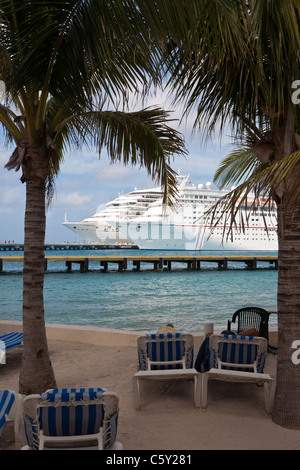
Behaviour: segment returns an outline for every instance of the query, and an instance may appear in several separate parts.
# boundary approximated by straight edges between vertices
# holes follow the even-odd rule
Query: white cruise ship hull
[[[227,194],[226,190],[212,189],[210,183],[206,183],[206,189],[201,183],[197,187],[189,182],[189,176],[178,176],[178,197],[176,203],[171,207],[164,205],[160,191],[156,189],[144,190],[135,190],[108,203],[106,209],[79,223],[70,223],[65,221],[64,225],[71,229],[87,241],[106,244],[129,243],[137,245],[140,249],[155,250],[191,250],[266,251],[278,251],[277,226],[277,213],[276,206],[272,204],[266,205],[264,199],[251,195],[240,206],[235,228],[230,234],[228,224],[230,216],[215,204]],[[208,209],[215,207],[214,222],[208,214]],[[249,209],[253,202],[253,211]]]
[[[80,222],[69,222],[65,219],[63,225],[71,230],[88,242],[104,244],[130,243],[129,240],[121,236],[117,230],[108,223],[110,219],[115,220],[126,217],[129,220],[144,213],[151,204],[161,198],[162,192],[160,188],[152,188],[141,190],[136,189],[127,194],[122,195],[106,204],[106,208],[85,219]]]
[[[101,242],[100,241],[96,233],[97,224],[93,223],[75,222],[76,223],[70,222],[64,222],[63,225],[81,237],[86,241],[91,243],[95,243],[99,244]]]
[[[276,230],[270,227],[268,234],[264,228],[255,229],[246,227],[244,232],[236,229],[233,233],[233,239],[230,235],[223,238],[221,233],[214,230],[205,228],[200,225],[181,225],[151,222],[130,221],[132,222],[120,221],[118,223],[120,232],[132,242],[138,245],[140,249],[155,250],[187,250],[196,251],[200,250],[221,251],[278,251],[278,244]]]
[[[119,230],[106,223],[102,223],[98,222],[98,225],[96,229],[96,234],[98,238],[102,243],[109,244],[114,245],[112,244],[122,243],[131,244],[131,243],[128,239],[123,237],[122,233],[119,232]]]
[[[256,237],[252,230],[247,230],[246,228],[245,233],[242,234],[238,232],[234,233],[233,239],[229,238],[232,236],[226,237],[222,240],[220,236],[217,236],[213,234],[210,236],[205,235],[202,246],[202,250],[213,251],[278,251],[278,244],[277,235],[270,230],[269,236],[264,230],[263,236],[260,238]]]
[[[114,228],[110,226],[105,222],[101,223],[99,221],[90,223],[86,222],[74,222],[76,223],[69,222],[65,222],[62,224],[71,230],[82,238],[87,242],[95,244],[113,245],[119,242],[123,242],[130,243],[129,241],[121,238]]]
[[[141,249],[154,250],[193,250],[201,248],[201,238],[199,235],[199,229],[195,230],[193,227],[185,226],[178,224],[163,224],[159,222],[147,222],[125,221],[118,221],[117,224],[121,236],[128,239],[135,244]]]

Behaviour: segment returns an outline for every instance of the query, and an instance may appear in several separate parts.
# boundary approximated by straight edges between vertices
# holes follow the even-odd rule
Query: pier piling
[[[89,268],[89,259],[87,258],[82,259],[84,260],[75,260],[77,259],[67,260],[66,262],[67,270],[70,271],[72,270],[72,263],[76,263],[80,265],[80,273],[87,272]]]

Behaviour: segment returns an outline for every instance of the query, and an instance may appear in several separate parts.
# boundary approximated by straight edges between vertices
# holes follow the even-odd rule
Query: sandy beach
[[[47,334],[50,354],[58,387],[103,387],[118,394],[120,402],[118,441],[122,442],[125,450],[300,450],[300,431],[287,430],[273,423],[271,416],[266,413],[264,406],[264,388],[254,385],[218,382],[210,382],[208,397],[208,407],[204,409],[195,409],[193,405],[193,388],[190,382],[167,383],[147,382],[143,383],[141,395],[142,407],[140,411],[135,410],[133,396],[132,377],[136,370],[137,361],[136,340],[141,333],[119,331],[96,328],[55,325],[47,325]],[[22,349],[19,347],[7,352],[5,365],[1,365],[0,382],[0,389],[10,389],[18,391],[18,380],[21,361]],[[15,443],[0,442],[0,449],[20,449],[26,442],[22,425],[21,432]],[[0,324],[0,334],[10,331],[21,331],[22,325],[18,322],[2,322]],[[268,353],[266,369],[274,378],[276,372],[276,356]],[[196,354],[204,335],[200,332],[194,335],[195,349]]]

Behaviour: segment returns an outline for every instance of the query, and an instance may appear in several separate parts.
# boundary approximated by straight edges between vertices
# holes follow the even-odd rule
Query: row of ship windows
[[[201,199],[210,200],[211,202],[215,202],[220,198],[214,197],[205,196],[189,195],[183,195],[181,198],[182,201],[186,199],[192,199],[190,200],[197,199]]]
[[[263,237],[265,238],[240,238],[234,237],[234,241],[264,241],[277,240],[274,236],[274,238],[269,237],[271,238]]]
[[[204,214],[199,212],[197,215],[189,216],[184,216],[184,219],[191,219],[195,220]],[[248,221],[255,225],[259,225],[261,225],[257,223],[260,221],[258,220],[260,219],[252,219]],[[256,224],[254,223],[257,222]],[[263,222],[260,223],[262,224]],[[196,214],[195,212],[194,214]]]

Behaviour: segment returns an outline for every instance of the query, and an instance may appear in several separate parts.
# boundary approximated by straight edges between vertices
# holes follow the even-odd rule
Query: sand
[[[58,387],[103,387],[118,394],[120,402],[118,441],[122,442],[125,450],[295,450],[300,450],[300,431],[288,430],[275,424],[264,409],[264,389],[255,385],[218,382],[211,382],[209,386],[207,409],[195,409],[193,405],[193,389],[192,382],[169,383],[152,382],[143,382],[141,392],[142,407],[140,411],[135,410],[133,396],[132,377],[136,370],[137,359],[136,340],[140,333],[119,331],[96,328],[73,327],[58,325],[47,325],[47,332],[49,349]],[[1,365],[0,380],[0,389],[10,389],[18,391],[18,380],[23,348],[19,347],[7,352],[6,365]],[[0,449],[19,449],[26,444],[23,425],[15,443],[0,442]],[[21,324],[17,322],[0,322],[0,334],[10,331],[21,331]],[[274,377],[276,372],[276,356],[268,353],[266,369]],[[194,335],[196,353],[203,338],[202,332]]]

